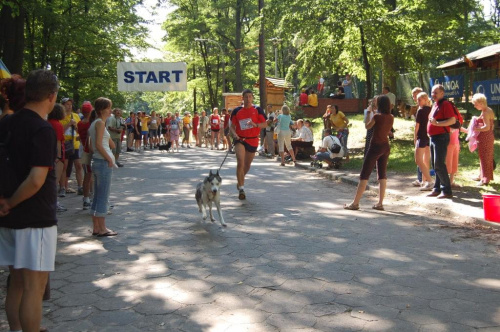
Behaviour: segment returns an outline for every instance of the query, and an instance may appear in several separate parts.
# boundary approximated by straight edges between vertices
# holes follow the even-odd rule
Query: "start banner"
[[[445,98],[458,98],[462,97],[464,90],[464,75],[457,75],[455,76],[447,76],[435,78],[430,78],[430,84],[431,90],[434,85],[439,84],[443,85],[445,92]]]
[[[473,89],[474,93],[481,93],[486,96],[488,105],[496,105],[500,104],[500,79],[491,79],[493,80],[478,81],[473,83]]]
[[[119,62],[117,65],[118,91],[187,91],[187,64],[183,62],[162,63],[158,62]]]

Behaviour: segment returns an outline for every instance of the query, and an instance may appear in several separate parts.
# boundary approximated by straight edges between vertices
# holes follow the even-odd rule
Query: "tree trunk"
[[[372,79],[371,66],[370,64],[367,56],[366,43],[364,32],[364,30],[362,26],[360,26],[361,46],[363,60],[366,76],[366,99],[368,99],[372,97]]]
[[[243,0],[236,0],[236,9],[235,18],[236,22],[235,41],[235,46],[236,50],[235,55],[235,82],[234,86],[236,92],[241,92],[243,89],[242,83],[241,64],[241,40],[242,20],[241,15],[243,3]]]
[[[259,36],[259,85],[260,103],[260,107],[265,110],[267,102],[266,90],[265,67],[265,50],[264,19],[264,0],[259,0],[259,11],[261,18],[261,24]]]
[[[196,111],[197,109],[197,91],[196,87],[194,87],[193,92],[193,110]],[[193,63],[193,80],[196,79],[196,67]]]
[[[24,23],[26,12],[23,6],[19,6],[19,16],[12,17],[12,11],[10,6],[4,5],[1,10],[0,15],[0,56],[11,73],[22,74],[22,69],[24,57]]]

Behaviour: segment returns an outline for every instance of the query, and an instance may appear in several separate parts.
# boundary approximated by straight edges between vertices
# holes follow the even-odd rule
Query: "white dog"
[[[203,220],[207,220],[207,214],[206,210],[208,204],[210,218],[213,223],[215,220],[212,213],[212,203],[215,203],[219,214],[220,222],[223,227],[227,226],[224,221],[220,205],[220,188],[222,179],[221,178],[218,170],[215,174],[210,171],[209,176],[205,178],[203,182],[198,184],[196,190],[195,198],[199,207],[199,212],[202,213]]]

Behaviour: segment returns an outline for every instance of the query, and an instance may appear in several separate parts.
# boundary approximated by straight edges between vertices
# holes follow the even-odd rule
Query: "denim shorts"
[[[108,202],[110,194],[111,182],[113,168],[108,167],[108,162],[103,159],[94,158],[92,162],[92,173],[94,177],[94,196],[90,210],[90,215],[97,217],[106,217],[108,210]]]

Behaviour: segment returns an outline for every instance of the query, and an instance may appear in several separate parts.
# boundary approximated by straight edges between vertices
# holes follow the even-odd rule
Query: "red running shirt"
[[[246,138],[245,141],[251,146],[256,147],[258,146],[260,131],[262,130],[258,127],[253,127],[247,123],[251,121],[257,124],[265,122],[267,119],[267,117],[260,107],[253,107],[248,108],[238,107],[234,109],[231,115],[231,121],[235,126],[237,135],[242,138]]]
[[[220,124],[221,120],[219,115],[214,115],[214,114],[210,116],[210,122],[211,130],[220,130]]]
[[[81,121],[77,123],[77,131],[79,135],[80,139],[80,141],[83,145],[83,150],[88,153],[90,152],[89,148],[87,142],[88,144],[87,136],[88,138],[88,130],[90,126],[91,125],[89,121],[85,122]]]

